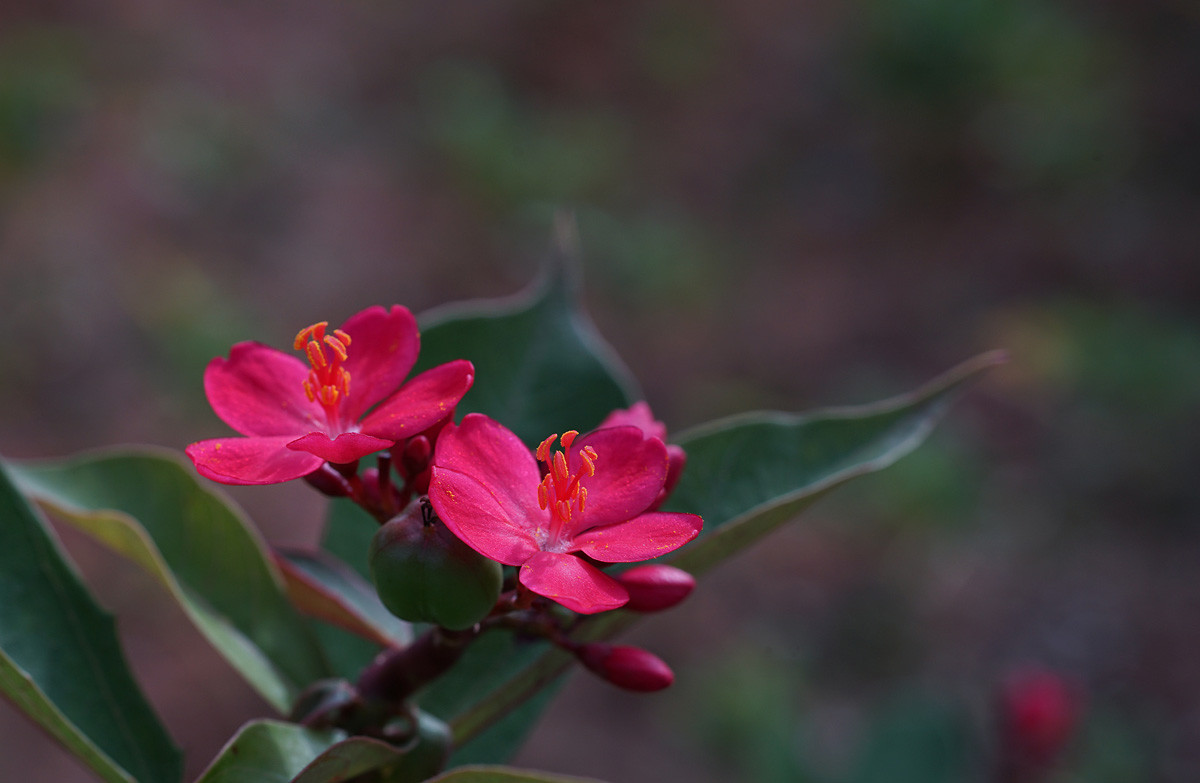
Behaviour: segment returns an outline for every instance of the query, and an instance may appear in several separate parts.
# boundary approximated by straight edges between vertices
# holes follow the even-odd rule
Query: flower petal
[[[187,447],[186,453],[194,462],[198,472],[207,478],[221,483],[235,485],[258,485],[279,483],[299,478],[319,468],[323,463],[322,459],[306,452],[298,452],[286,448],[292,436],[214,439],[195,443]]]
[[[519,565],[538,550],[537,533],[548,529],[549,513],[537,505],[537,489],[541,476],[531,453],[515,434],[493,420],[480,414],[468,414],[459,426],[447,425],[437,439],[428,495],[437,514],[458,537],[481,554],[508,565]]]
[[[650,512],[627,521],[588,530],[577,535],[572,542],[572,550],[579,550],[602,562],[635,562],[655,558],[672,551],[695,538],[704,524],[698,515],[684,513]]]
[[[586,512],[578,519],[589,527],[628,520],[643,512],[655,501],[663,487],[667,474],[668,460],[666,448],[660,439],[645,436],[641,430],[632,426],[618,426],[594,431],[577,439],[569,450],[568,465],[572,474],[582,466],[578,452],[589,445],[596,450],[595,475],[581,479],[581,485],[587,489]]]
[[[648,403],[644,401],[637,401],[628,409],[618,409],[609,414],[596,429],[600,429],[619,426],[636,426],[649,436],[658,438],[665,442],[667,434],[667,429],[664,423],[655,419]]]
[[[621,584],[595,567],[572,555],[548,552],[539,552],[526,561],[519,573],[520,582],[534,592],[556,601],[571,610],[583,614],[590,614],[618,608],[628,602],[628,592]]]
[[[313,432],[287,443],[287,448],[312,454],[324,461],[335,463],[350,463],[362,457],[384,449],[390,448],[395,442],[370,436],[359,432],[343,433],[332,440],[324,432]]]
[[[362,421],[361,428],[364,433],[398,442],[419,433],[452,414],[454,408],[470,388],[474,379],[474,368],[470,361],[456,360],[430,369],[412,378],[395,393],[376,408]]]
[[[243,342],[232,346],[228,360],[220,357],[214,358],[207,366],[204,377],[205,391],[212,408],[224,422],[240,433],[251,436],[268,436],[297,435],[324,427],[324,416],[319,404],[309,401],[303,389],[303,383],[308,374],[308,367],[298,358],[257,342]]]
[[[388,310],[376,305],[360,312],[346,321],[342,328],[351,338],[347,359],[342,366],[351,374],[350,394],[344,404],[343,417],[349,421],[357,420],[370,408],[396,390],[407,376],[415,363],[419,352],[419,335],[416,320],[407,308],[395,305]]]

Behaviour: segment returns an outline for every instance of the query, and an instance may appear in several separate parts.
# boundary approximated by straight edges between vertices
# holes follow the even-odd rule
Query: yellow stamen
[[[305,347],[306,354],[313,368],[318,369],[323,368],[328,364],[321,349],[320,344],[314,341],[309,341]]]
[[[536,460],[543,462],[549,462],[549,451],[557,438],[557,434],[553,434],[541,442],[536,451]]]
[[[323,341],[326,345],[330,346],[343,362],[348,358],[347,346],[335,336],[331,335],[326,335]]]

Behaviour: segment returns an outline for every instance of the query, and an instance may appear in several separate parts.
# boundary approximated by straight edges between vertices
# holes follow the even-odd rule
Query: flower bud
[[[575,653],[586,668],[618,687],[637,692],[654,692],[665,688],[673,683],[674,674],[665,662],[647,651],[636,647],[621,645],[614,646],[602,643],[592,643],[581,646]]]
[[[671,607],[681,602],[691,593],[695,586],[695,579],[687,572],[672,566],[660,564],[648,564],[630,569],[617,575],[617,579],[626,589],[629,595],[629,601],[623,608],[644,612],[657,612]]]
[[[372,577],[382,602],[394,615],[411,622],[428,622],[453,630],[465,630],[484,618],[493,607],[500,593],[503,575],[500,564],[479,554],[458,539],[442,524],[427,519],[420,504],[413,504],[408,511],[386,522],[372,539],[369,556]]]
[[[1079,702],[1069,686],[1057,673],[1046,669],[1034,668],[1014,673],[1004,684],[1000,696],[1001,717],[1006,745],[1013,756],[1012,763],[1042,767],[1051,764],[1062,752],[1073,734],[1079,718]]]
[[[345,497],[351,495],[351,487],[346,478],[327,463],[316,470],[308,474],[304,478],[312,486],[324,494],[331,497]]]

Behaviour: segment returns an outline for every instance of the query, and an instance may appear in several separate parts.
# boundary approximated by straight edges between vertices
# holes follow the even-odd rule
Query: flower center
[[[541,510],[550,509],[551,519],[548,541],[553,545],[563,541],[563,534],[570,524],[573,515],[582,515],[585,509],[587,490],[580,482],[584,475],[589,477],[595,474],[596,451],[589,445],[577,452],[581,463],[574,473],[569,472],[565,450],[569,450],[579,432],[571,430],[561,436],[562,450],[555,451],[551,457],[551,449],[558,436],[552,435],[543,441],[536,450],[536,459],[547,466],[548,470],[538,487],[538,500]]]
[[[339,422],[339,403],[349,394],[351,378],[350,373],[342,366],[348,356],[348,349],[351,342],[350,335],[339,329],[335,329],[332,334],[325,334],[328,323],[323,321],[307,327],[298,333],[294,342],[294,349],[304,351],[310,364],[310,370],[303,386],[308,399],[319,403],[325,411],[327,420],[332,426]]]

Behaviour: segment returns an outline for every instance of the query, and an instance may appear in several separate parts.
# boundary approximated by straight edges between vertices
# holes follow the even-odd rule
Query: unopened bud
[[[319,491],[330,497],[345,497],[351,495],[351,487],[346,477],[325,462],[321,467],[304,477],[307,482]]]
[[[615,646],[602,643],[594,643],[581,646],[576,653],[580,661],[587,668],[612,684],[631,691],[650,692],[661,690],[671,685],[674,679],[673,671],[658,657],[640,648],[622,645]]]
[[[1015,756],[1014,762],[1042,766],[1051,764],[1061,753],[1074,732],[1079,716],[1080,700],[1060,675],[1047,669],[1034,668],[1015,673],[1005,682],[1001,694],[1001,710],[1006,742]]]
[[[656,612],[672,607],[683,601],[695,588],[695,579],[687,572],[675,567],[661,564],[650,564],[635,567],[618,575],[618,580],[626,589],[629,595],[629,600],[623,608],[644,612]]]
[[[423,471],[428,467],[432,453],[432,446],[430,440],[423,434],[410,439],[405,445],[401,453],[401,458],[399,467],[401,474],[407,477],[415,476]]]

